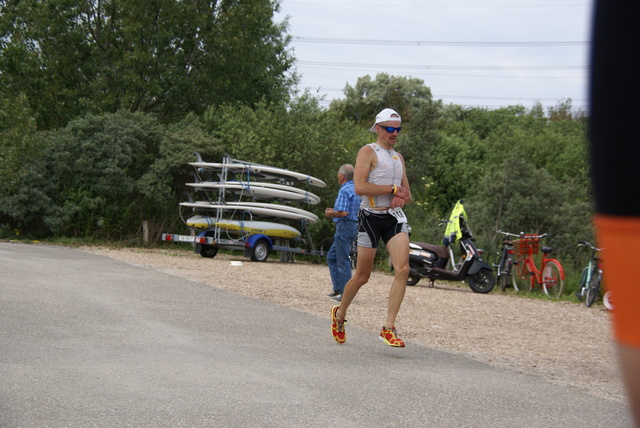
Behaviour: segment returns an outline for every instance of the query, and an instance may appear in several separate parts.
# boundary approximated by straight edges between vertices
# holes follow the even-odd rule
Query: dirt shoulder
[[[427,287],[427,281],[408,288],[397,322],[398,332],[407,342],[467,356],[481,362],[543,377],[555,383],[570,385],[601,397],[621,401],[625,400],[623,387],[618,374],[615,349],[611,333],[610,313],[600,305],[588,308],[581,304],[530,299],[494,292],[485,295],[473,293],[463,284],[437,283],[434,288]],[[110,249],[98,247],[84,247],[89,251],[162,272],[327,318],[333,303],[325,296],[332,288],[327,265],[304,262],[282,263],[272,259],[264,263],[251,262],[242,256],[220,254],[213,259],[204,259],[192,251],[182,250]],[[349,325],[371,330],[374,339],[386,317],[386,303],[391,276],[375,271],[369,283],[363,287],[349,310]]]

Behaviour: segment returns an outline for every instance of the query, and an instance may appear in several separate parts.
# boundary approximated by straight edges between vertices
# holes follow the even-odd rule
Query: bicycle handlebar
[[[600,248],[595,247],[594,245],[587,241],[578,240],[578,246],[588,246],[595,251],[602,251],[602,249]]]
[[[513,234],[508,232],[504,232],[504,231],[499,230],[495,232],[499,234],[505,234],[503,235],[510,236],[518,237],[521,235],[517,234]]]
[[[519,234],[514,234],[500,230],[497,231],[497,233],[507,235],[507,236],[522,237],[525,235],[523,231]],[[551,236],[551,234],[546,233],[541,235],[528,234],[528,237],[533,238],[542,238],[547,236]]]
[[[543,238],[549,236],[551,236],[551,234],[547,233],[545,233],[540,235],[532,234],[526,234],[527,238]],[[525,236],[525,234],[523,233],[519,236]]]

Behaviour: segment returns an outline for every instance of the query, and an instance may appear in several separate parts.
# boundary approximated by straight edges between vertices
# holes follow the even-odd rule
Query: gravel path
[[[409,287],[397,321],[398,332],[406,342],[464,355],[481,362],[541,376],[551,381],[580,388],[600,397],[621,401],[625,400],[623,387],[618,375],[615,349],[611,334],[610,314],[600,305],[588,309],[582,304],[523,298],[495,291],[485,295],[473,293],[465,284],[437,283],[434,288],[427,287],[428,281],[423,280],[413,287]],[[191,251],[175,249],[111,249],[99,247],[84,247],[89,251],[169,274],[203,283],[327,318],[327,346],[334,346],[329,327],[329,311],[334,303],[325,296],[332,288],[327,265],[304,262],[282,263],[271,259],[264,263],[251,262],[240,255],[219,254],[213,259],[204,259]],[[374,340],[386,316],[386,302],[391,276],[375,271],[369,283],[361,289],[348,313],[349,325],[371,330]]]

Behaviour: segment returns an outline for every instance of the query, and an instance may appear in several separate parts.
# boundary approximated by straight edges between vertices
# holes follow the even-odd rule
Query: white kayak
[[[305,174],[281,168],[269,166],[237,163],[219,163],[197,162],[192,162],[188,164],[197,168],[201,168],[219,171],[225,168],[231,171],[238,171],[249,175],[253,173],[263,177],[274,178],[282,178],[301,182],[305,182],[317,187],[326,187],[326,183],[315,177]]]
[[[275,237],[287,239],[293,239],[298,238],[301,234],[299,230],[291,226],[273,222],[245,220],[238,220],[222,219],[216,222],[215,218],[208,216],[195,215],[187,219],[185,223],[190,227],[201,229],[210,229],[214,226],[234,234],[263,234],[270,237]]]

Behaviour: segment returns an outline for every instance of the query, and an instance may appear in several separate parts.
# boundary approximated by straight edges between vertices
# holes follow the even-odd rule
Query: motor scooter
[[[436,245],[419,242],[410,242],[410,251],[409,256],[410,272],[407,284],[411,286],[417,284],[421,278],[428,278],[430,282],[429,286],[433,287],[435,280],[456,281],[466,282],[474,293],[488,293],[494,288],[495,280],[491,266],[482,260],[481,253],[475,245],[471,232],[466,223],[464,209],[460,200],[448,221],[447,231],[455,230],[455,233],[445,233],[444,245]],[[451,246],[458,242],[460,243],[461,255],[459,261],[454,263],[454,255]],[[451,268],[446,268],[450,262]]]

